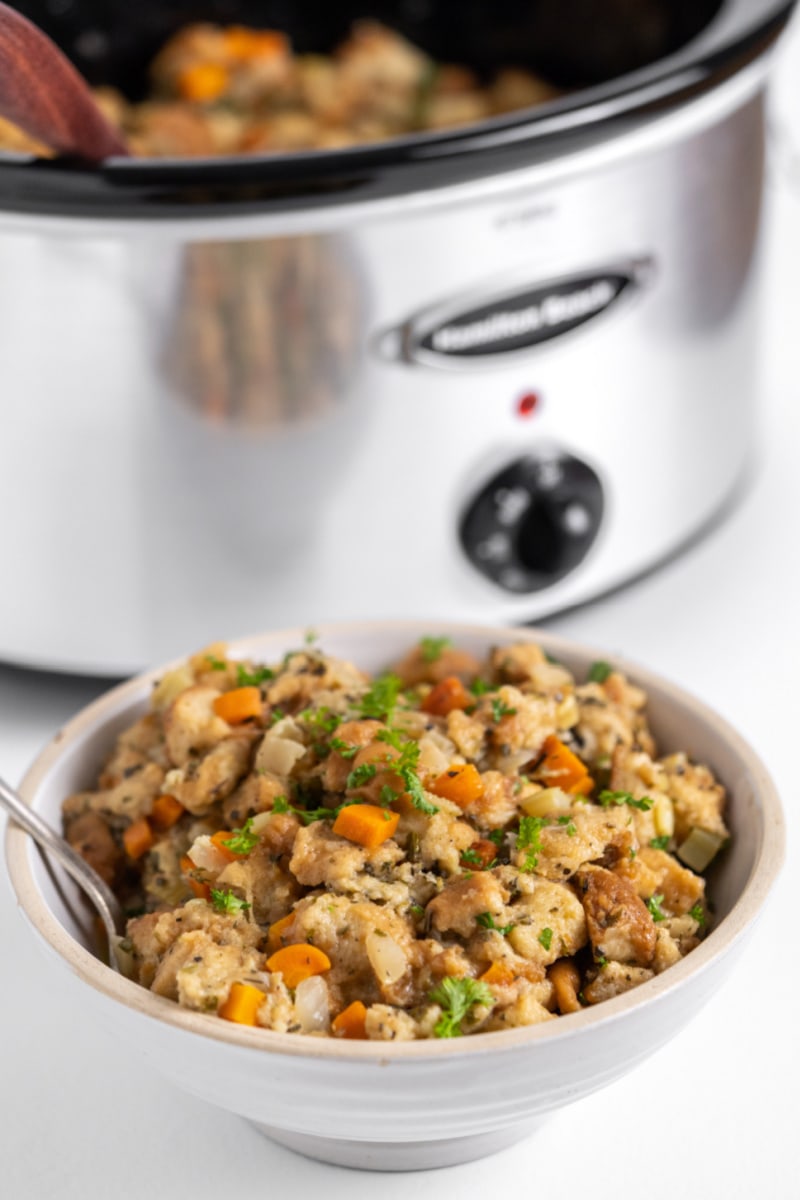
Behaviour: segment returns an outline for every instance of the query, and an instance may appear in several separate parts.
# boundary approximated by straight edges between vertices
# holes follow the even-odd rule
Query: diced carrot
[[[282,33],[271,30],[257,30],[239,26],[230,26],[224,33],[226,51],[233,57],[243,60],[258,58],[278,58],[286,56],[288,52],[288,40]]]
[[[182,70],[178,78],[178,91],[184,100],[200,103],[207,103],[216,100],[227,91],[229,81],[228,70],[221,64],[213,62],[191,64]]]
[[[547,787],[557,787],[570,794],[587,794],[593,788],[593,782],[586,766],[569,748],[554,735],[550,735],[545,740],[542,747],[544,756],[535,773],[537,779],[543,781]]]
[[[152,829],[146,818],[140,818],[135,821],[124,831],[123,840],[125,851],[131,859],[138,859],[150,850],[155,840]]]
[[[183,806],[174,796],[167,794],[161,794],[154,799],[150,815],[150,823],[160,832],[165,831],[174,825],[186,811]]]
[[[368,804],[353,804],[342,808],[333,825],[333,832],[370,850],[374,850],[395,833],[399,823],[399,814],[388,809]]]
[[[218,1010],[218,1015],[226,1020],[246,1025],[255,1026],[257,1022],[257,1014],[265,998],[264,992],[252,985],[235,982],[231,987],[227,998]]]
[[[463,710],[469,707],[475,703],[475,699],[457,676],[448,676],[437,683],[423,700],[420,706],[423,711],[432,715],[445,716],[456,709]]]
[[[490,985],[507,986],[513,983],[516,979],[516,975],[512,968],[506,964],[496,960],[479,978],[480,981]]]
[[[270,925],[267,933],[268,943],[268,949],[270,953],[274,953],[280,949],[284,944],[282,939],[285,931],[294,921],[294,912],[289,914]]]
[[[325,953],[312,945],[304,943],[282,947],[269,957],[266,964],[269,972],[280,972],[287,987],[293,989],[305,979],[329,970],[331,966],[330,960]]]
[[[428,789],[442,798],[448,799],[464,808],[481,798],[484,792],[484,786],[483,781],[476,767],[471,763],[465,764],[455,764],[437,778]]]
[[[196,865],[187,854],[180,859],[180,866],[183,873],[186,876],[188,884],[196,897],[204,900],[209,901],[211,897],[211,890],[209,884],[196,878],[195,873],[197,869]]]
[[[225,844],[225,840],[230,840],[234,835],[230,830],[220,830],[212,835],[210,839],[213,844],[225,857],[229,862],[234,861],[239,857]]]
[[[331,1028],[334,1036],[349,1039],[363,1039],[367,1038],[365,1023],[367,1007],[359,1000],[353,1002],[333,1019]]]
[[[461,859],[461,866],[467,869],[478,870],[487,869],[497,858],[498,846],[487,839],[478,839],[471,844],[466,851],[462,852]]]
[[[235,725],[252,718],[261,717],[263,704],[259,688],[255,686],[245,686],[222,694],[214,700],[213,705],[215,713],[230,724]]]

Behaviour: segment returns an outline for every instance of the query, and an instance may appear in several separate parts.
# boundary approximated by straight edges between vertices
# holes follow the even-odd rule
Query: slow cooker
[[[500,64],[531,65],[566,91],[551,103],[467,127],[350,149],[205,160],[109,160],[99,167],[6,154],[0,162],[0,340],[4,389],[0,527],[9,586],[0,594],[0,658],[29,665],[114,674],[253,628],[340,618],[414,616],[523,622],[581,603],[630,579],[675,552],[719,513],[739,480],[752,438],[757,381],[758,233],[763,173],[765,79],[771,50],[794,6],[786,0],[561,0],[370,3],[48,2],[16,5],[54,36],[92,82],[113,82],[136,94],[147,58],[172,31],[192,19],[283,27],[302,50],[332,46],[357,16],[373,15],[443,59],[490,71]]]

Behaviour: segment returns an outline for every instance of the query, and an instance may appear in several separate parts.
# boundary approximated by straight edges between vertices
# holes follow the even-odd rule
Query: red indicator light
[[[539,406],[541,402],[540,396],[534,392],[530,392],[523,395],[518,399],[516,407],[518,416],[525,418],[531,417]]]

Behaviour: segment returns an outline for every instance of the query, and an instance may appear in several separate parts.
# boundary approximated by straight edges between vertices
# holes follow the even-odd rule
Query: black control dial
[[[565,453],[525,456],[510,464],[490,480],[470,504],[461,520],[460,537],[466,554],[479,571],[507,591],[522,594],[541,590],[565,576],[583,560],[596,536],[603,516],[603,494],[600,482],[594,471],[582,461]]]

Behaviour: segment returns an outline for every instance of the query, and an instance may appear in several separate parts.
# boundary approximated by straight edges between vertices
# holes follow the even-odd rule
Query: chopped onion
[[[520,799],[519,806],[527,815],[542,818],[554,813],[568,812],[571,808],[574,798],[559,788],[547,788]]]
[[[705,870],[721,848],[726,839],[718,834],[694,826],[685,840],[677,849],[677,855],[686,865],[696,872],[701,872]]]
[[[303,1033],[328,1032],[330,1023],[329,995],[326,983],[320,975],[315,975],[300,981],[295,992],[295,1015]]]
[[[189,856],[196,867],[216,875],[224,870],[230,860],[211,840],[210,836],[202,835],[194,840],[189,850]]]
[[[654,823],[657,835],[661,837],[670,837],[674,834],[675,822],[673,802],[670,797],[662,793],[656,796],[653,808]]]
[[[194,684],[194,676],[188,664],[184,664],[176,669],[166,672],[154,687],[151,697],[151,706],[156,711],[163,711],[174,701],[179,694]]]
[[[283,778],[287,778],[298,760],[303,757],[306,752],[306,746],[294,740],[276,735],[271,731],[264,736],[255,759],[255,770],[260,771],[266,771]]]
[[[383,984],[391,984],[397,981],[406,971],[408,963],[405,953],[394,939],[375,930],[366,937],[365,944],[367,955],[379,982]]]

